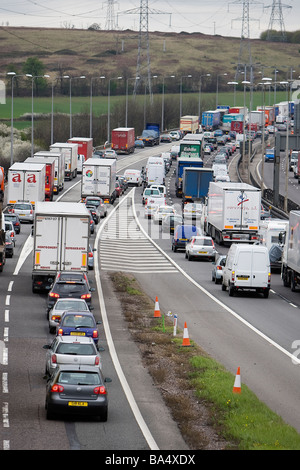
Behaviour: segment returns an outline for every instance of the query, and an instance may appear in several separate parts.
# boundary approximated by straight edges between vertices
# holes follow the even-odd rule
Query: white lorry
[[[61,152],[56,151],[52,150],[54,151],[40,151],[35,153],[33,157],[42,157],[46,158],[51,157],[55,158],[55,165],[54,186],[54,193],[57,194],[62,190],[64,189],[65,165],[64,154]]]
[[[166,176],[165,164],[164,159],[160,156],[154,157],[154,156],[148,158],[145,171],[145,177],[146,185],[149,186],[153,184],[165,184],[165,174]]]
[[[81,197],[83,201],[88,196],[98,196],[102,198],[105,203],[113,204],[116,198],[116,159],[102,159],[90,158],[84,162],[81,177]]]
[[[292,291],[295,291],[298,286],[300,286],[300,252],[299,248],[300,240],[300,211],[290,211],[289,218],[289,224],[288,229],[286,234],[283,232],[280,238],[280,240],[284,243],[284,247],[282,255],[282,259],[281,276],[283,283],[285,287],[290,287]]]
[[[260,226],[259,232],[260,238],[259,240],[262,245],[267,247],[269,251],[270,263],[271,269],[276,270],[281,269],[283,245],[279,239],[281,233],[281,238],[283,233],[286,234],[288,229],[289,221],[284,219],[270,219],[261,221]]]
[[[20,202],[28,202],[35,206],[37,201],[45,201],[45,185],[46,165],[42,163],[38,164],[35,164],[23,162],[15,162],[8,170],[7,202],[8,206]]]
[[[245,183],[221,182],[210,182],[207,201],[207,216],[204,228],[205,232],[214,239],[219,244],[228,244],[242,242],[255,243],[259,238],[260,211],[261,205],[261,190]]]
[[[33,237],[33,255],[32,288],[33,292],[50,290],[49,289],[58,272],[65,271],[76,273],[87,272],[88,268],[89,239],[90,231],[90,214],[85,205],[81,203],[65,202],[37,202],[35,210]]]
[[[64,179],[68,179],[71,180],[77,176],[77,172],[78,150],[78,143],[61,143],[57,142],[50,146],[50,151],[62,153],[64,155],[65,171]]]

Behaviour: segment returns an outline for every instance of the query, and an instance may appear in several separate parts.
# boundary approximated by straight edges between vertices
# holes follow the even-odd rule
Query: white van
[[[141,172],[140,170],[130,169],[126,169],[124,173],[124,177],[125,177],[128,183],[128,185],[132,185],[141,186],[142,182],[142,177]]]
[[[253,244],[232,244],[228,252],[226,263],[223,269],[222,291],[226,291],[228,287],[229,295],[232,296],[239,290],[256,290],[257,293],[262,293],[265,298],[269,296],[271,276],[269,253],[268,248],[265,246]]]
[[[85,156],[81,154],[78,154],[77,159],[77,173],[82,173],[82,168],[85,161]]]

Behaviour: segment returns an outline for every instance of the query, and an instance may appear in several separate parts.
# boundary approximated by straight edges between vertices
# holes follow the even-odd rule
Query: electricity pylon
[[[270,18],[267,35],[267,40],[270,41],[274,40],[282,42],[286,42],[287,38],[284,24],[283,13],[283,8],[293,8],[288,5],[283,5],[280,0],[273,0],[273,4],[265,7],[266,8],[271,8],[271,13]],[[279,27],[279,31],[275,30],[278,25]]]

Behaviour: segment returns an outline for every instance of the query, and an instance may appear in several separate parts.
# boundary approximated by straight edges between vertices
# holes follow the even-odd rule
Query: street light
[[[224,74],[217,75],[217,80],[216,95],[216,109],[218,105],[218,95],[219,81],[219,77],[223,76],[227,76],[228,74],[226,73],[222,73]]]
[[[31,123],[31,157],[33,157],[34,151],[34,111],[33,107],[34,91],[33,89],[34,79],[39,78],[50,78],[50,76],[46,74],[37,76],[33,76],[32,74],[26,74],[27,77],[31,78],[32,86],[32,104]]]
[[[200,120],[201,108],[201,99],[202,83],[202,78],[205,77],[209,77],[212,75],[208,73],[207,74],[201,75],[199,78],[199,89],[198,106],[198,116]]]
[[[91,77],[90,90],[90,138],[92,138],[92,100],[93,96],[92,85],[93,80],[100,79],[105,79],[105,76],[102,76],[98,77]]]
[[[112,80],[120,80],[124,77],[120,76],[119,77],[111,78],[109,79],[108,90],[108,109],[107,126],[107,142],[110,142],[110,84]]]
[[[252,83],[249,81],[245,80],[241,82],[244,86],[244,104],[243,123],[243,149],[242,164],[243,172],[245,169],[245,149],[246,139],[245,124],[246,106],[246,85],[250,85]],[[249,138],[248,145],[251,146],[250,132],[249,134],[248,132]]]
[[[84,79],[86,78],[84,75],[76,77],[71,77],[68,75],[66,75],[62,77],[68,79],[69,79],[69,86],[70,104],[70,140],[72,137],[72,80],[77,79]]]
[[[125,118],[125,127],[129,126],[128,125],[128,84],[129,80],[138,80],[141,78],[139,77],[133,77],[131,78],[127,78],[126,81],[126,101]]]
[[[287,81],[280,82],[281,85],[286,85],[288,98],[288,114],[286,124],[286,147],[285,151],[286,165],[285,186],[284,208],[284,210],[287,214],[288,208],[288,182],[289,160],[289,137],[290,115],[290,111],[289,107],[290,107],[289,103],[290,97],[290,88],[289,84],[293,81],[291,79],[289,83],[288,79]]]
[[[227,82],[228,85],[234,85],[234,96],[233,105],[235,108],[236,104],[236,85],[238,85],[238,82],[234,81]]]
[[[161,119],[161,130],[163,133],[164,127],[164,107],[165,89],[165,82],[164,84],[165,78],[175,78],[175,75],[169,75],[171,76],[164,77],[164,76],[162,77],[163,81],[162,92],[162,102]]]
[[[190,78],[193,76],[191,75],[184,75],[186,76],[181,76],[180,81],[180,117],[178,118],[181,118],[182,112],[182,79],[185,78]]]
[[[261,164],[262,162],[261,175],[261,188],[262,196],[263,198],[264,184],[264,167],[265,147],[265,97],[265,87],[270,85],[272,81],[272,79],[270,78],[264,77],[259,85],[261,85],[263,90],[263,120],[262,141],[262,159]]]
[[[8,72],[7,75],[10,76],[11,76],[11,101],[12,99],[11,106],[11,143],[10,162],[10,166],[12,166],[13,162],[13,128],[14,122],[13,124],[14,112],[13,104],[14,96],[13,92],[14,84],[14,78],[24,76],[22,75],[18,75],[14,72]]]

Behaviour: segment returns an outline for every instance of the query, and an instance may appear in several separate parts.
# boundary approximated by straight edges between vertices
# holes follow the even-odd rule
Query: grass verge
[[[123,273],[112,273],[111,278],[115,291],[121,303],[122,311],[134,340],[139,348],[143,362],[146,366],[179,428],[184,439],[191,450],[197,449],[214,450],[228,449],[245,450],[300,450],[300,436],[295,429],[288,425],[275,413],[259,400],[249,388],[242,384],[242,394],[236,394],[232,392],[235,376],[210,357],[196,344],[191,341],[191,347],[182,347],[182,332],[178,331],[176,336],[173,336],[173,319],[161,313],[162,318],[153,318],[154,304],[142,290],[134,278]]]

